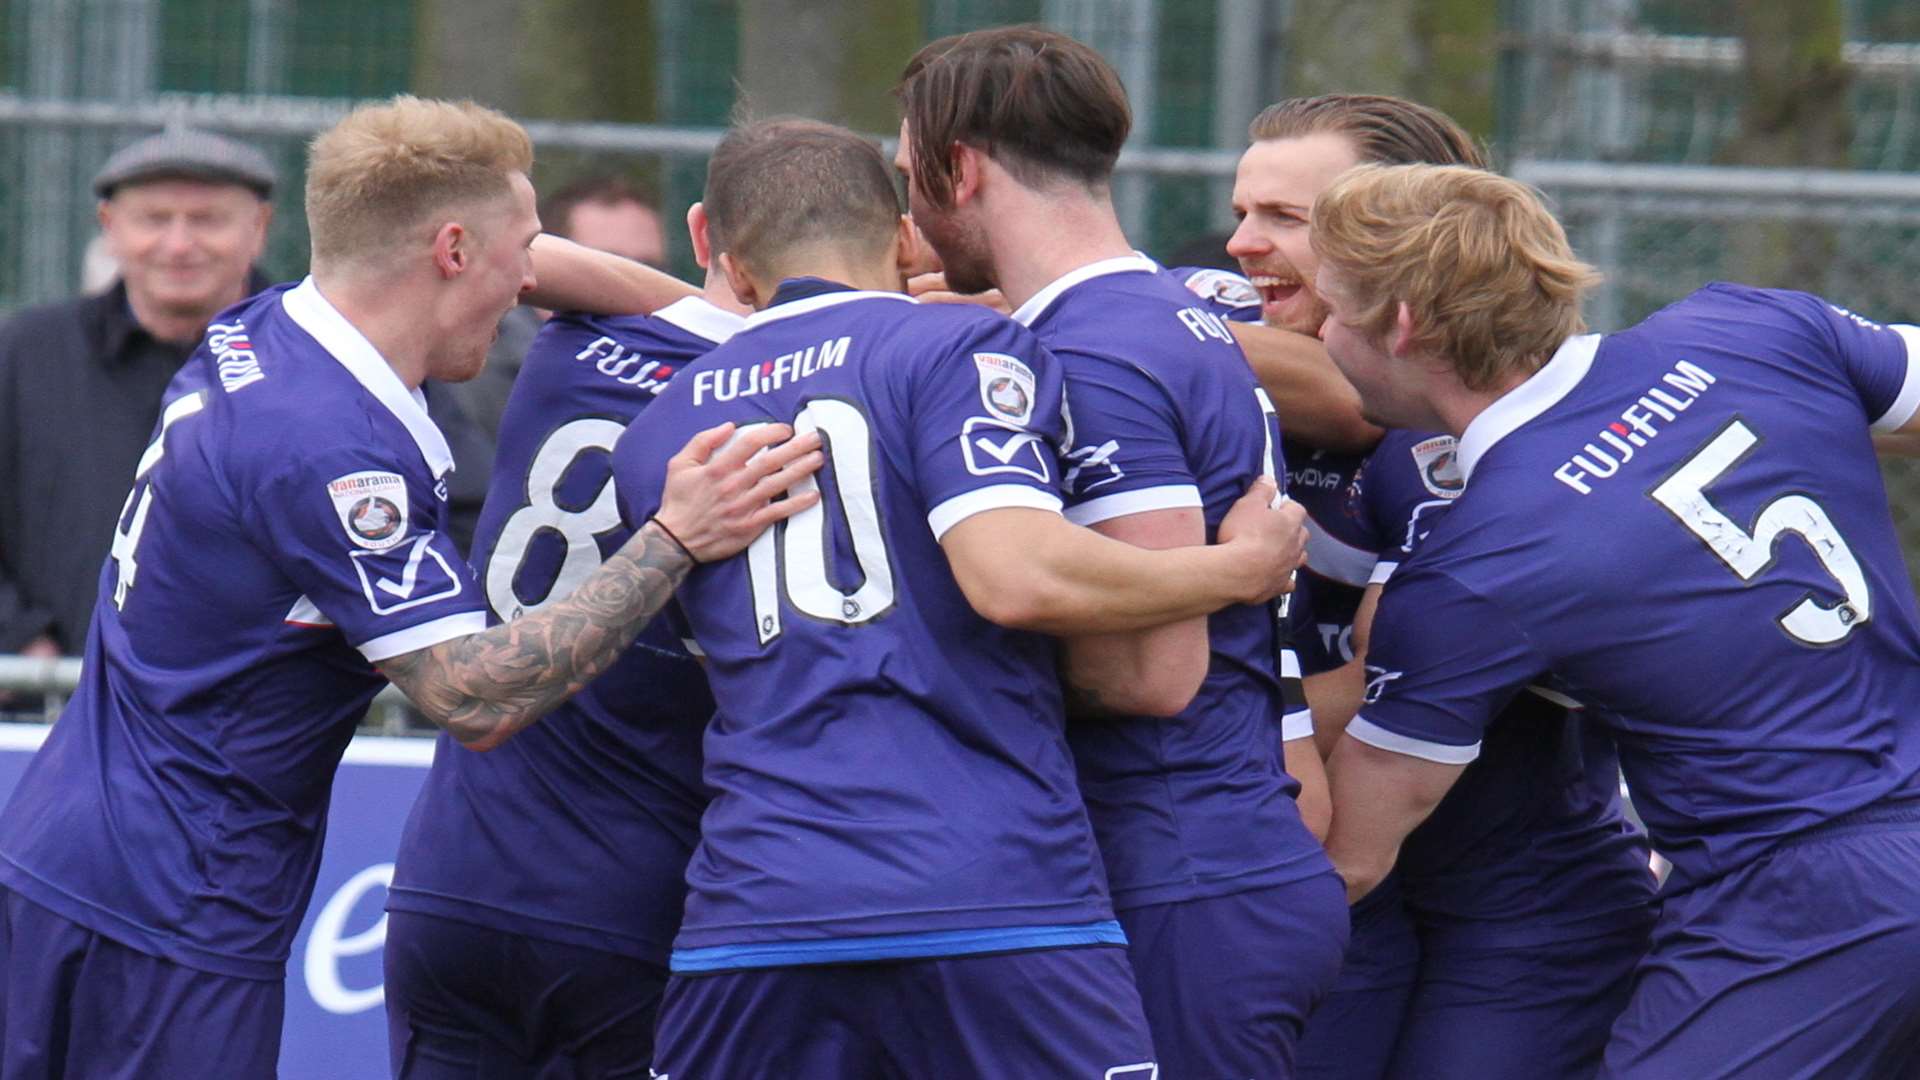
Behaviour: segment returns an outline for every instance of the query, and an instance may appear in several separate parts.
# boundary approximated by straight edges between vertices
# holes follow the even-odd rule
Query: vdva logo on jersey
[[[1684,359],[1662,377],[1661,383],[1651,388],[1621,412],[1619,421],[1608,424],[1596,438],[1554,471],[1554,477],[1584,497],[1593,491],[1590,481],[1606,479],[1614,475],[1669,424],[1675,421],[1717,380],[1709,371]]]

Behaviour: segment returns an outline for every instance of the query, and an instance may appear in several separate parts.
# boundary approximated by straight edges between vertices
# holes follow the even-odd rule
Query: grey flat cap
[[[170,178],[182,178],[234,183],[251,189],[263,198],[269,198],[277,180],[276,172],[266,157],[253,147],[207,132],[183,128],[173,128],[137,141],[114,152],[93,179],[93,190],[100,199],[109,198],[118,187],[131,183]]]

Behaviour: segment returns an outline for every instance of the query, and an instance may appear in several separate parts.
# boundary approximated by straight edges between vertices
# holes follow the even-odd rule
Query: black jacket
[[[158,342],[138,326],[121,283],[105,293],[24,310],[0,325],[0,653],[15,652],[41,634],[49,634],[69,656],[81,653],[104,562],[138,462],[152,436],[166,386],[192,352],[192,346]],[[257,291],[268,283],[256,274],[249,286]]]

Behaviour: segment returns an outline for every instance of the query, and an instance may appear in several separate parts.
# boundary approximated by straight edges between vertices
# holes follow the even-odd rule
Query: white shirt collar
[[[1568,338],[1541,369],[1497,399],[1470,422],[1458,441],[1457,460],[1464,481],[1469,480],[1478,461],[1498,441],[1539,416],[1560,401],[1581,382],[1589,370],[1601,341],[1601,334],[1586,334]]]
[[[688,296],[656,311],[653,316],[690,333],[716,343],[724,343],[747,323],[744,317],[721,308],[700,296]]]
[[[1127,256],[1119,256],[1084,265],[1061,276],[1043,288],[1013,313],[1012,318],[1024,325],[1031,326],[1059,296],[1072,287],[1096,277],[1127,272],[1158,272],[1161,268],[1156,262],[1137,252]]]
[[[887,299],[915,303],[913,298],[901,293],[881,291],[843,290],[820,294],[782,303],[758,311],[747,317],[741,329],[751,329],[779,319],[815,311],[840,304],[865,299]]]
[[[408,389],[377,349],[319,291],[311,275],[281,296],[286,313],[402,423],[411,436],[434,477],[438,478],[453,470],[455,463],[445,438],[429,415],[424,394],[417,388]]]

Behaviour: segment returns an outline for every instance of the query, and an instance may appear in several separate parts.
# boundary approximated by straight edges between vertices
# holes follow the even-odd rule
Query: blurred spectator
[[[119,266],[120,279],[104,292],[20,312],[0,327],[0,651],[42,655],[81,653],[100,575],[135,469],[151,437],[165,388],[218,312],[267,284],[251,269],[265,244],[275,172],[265,157],[248,146],[208,133],[177,129],[139,140],[112,155],[93,181],[105,251]]]
[[[666,240],[661,218],[653,199],[641,189],[616,175],[593,175],[564,186],[548,198],[541,211],[544,229],[588,246],[657,267],[663,266],[666,254]]]

